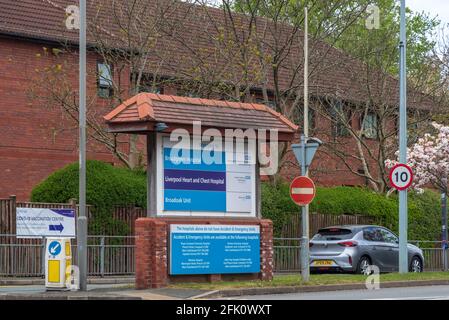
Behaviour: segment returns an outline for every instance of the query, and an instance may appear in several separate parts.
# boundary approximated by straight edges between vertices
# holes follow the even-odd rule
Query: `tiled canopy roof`
[[[111,132],[138,132],[153,131],[155,123],[166,123],[171,130],[179,126],[188,127],[192,125],[194,121],[200,121],[203,127],[242,129],[250,128],[257,129],[276,129],[281,133],[292,135],[298,130],[298,126],[294,124],[281,114],[262,104],[244,103],[184,97],[149,93],[140,93],[126,101],[104,117]]]

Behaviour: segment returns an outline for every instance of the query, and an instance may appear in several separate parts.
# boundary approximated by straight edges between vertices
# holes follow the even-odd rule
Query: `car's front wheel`
[[[410,272],[419,273],[423,271],[423,265],[421,259],[415,256],[415,257],[412,258],[410,265]]]

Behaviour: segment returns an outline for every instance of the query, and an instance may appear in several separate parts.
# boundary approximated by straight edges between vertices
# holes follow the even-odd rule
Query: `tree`
[[[408,159],[408,163],[413,170],[414,177],[412,187],[418,191],[422,191],[425,186],[431,186],[443,193],[447,193],[448,189],[449,169],[449,126],[445,126],[434,122],[432,125],[436,132],[432,133],[427,133],[414,144],[407,149]],[[385,163],[388,169],[399,163],[395,160],[387,159]]]
[[[196,13],[189,16],[190,23],[201,25],[205,32],[194,38],[186,39],[180,34],[174,35],[173,39],[186,49],[186,55],[179,55],[179,59],[191,61],[191,68],[184,70],[185,78],[198,80],[186,84],[193,87],[189,91],[200,97],[217,97],[236,101],[264,103],[297,123],[303,99],[303,35],[304,11],[296,5],[292,6],[293,1],[241,1],[239,5],[236,1],[222,0],[216,9],[211,9],[206,1],[201,5],[191,9]],[[335,48],[322,42],[333,31],[333,37],[329,42],[338,38],[337,32],[341,32],[364,14],[363,7],[341,13],[346,1],[316,1],[322,6],[311,9],[317,26],[310,35],[310,77],[318,76],[328,73]],[[287,160],[288,144],[282,144],[279,150],[280,168]],[[207,43],[207,50],[193,50],[196,42]],[[338,31],[334,22],[338,20]],[[276,182],[277,175],[271,179]]]
[[[424,187],[431,186],[436,189],[441,193],[442,223],[443,227],[442,232],[443,249],[447,250],[447,210],[446,205],[447,199],[449,172],[449,126],[445,126],[434,122],[432,124],[436,132],[426,134],[407,150],[408,157],[407,161],[413,171],[414,177],[412,187],[421,193]],[[387,168],[390,168],[399,162],[389,159],[385,163]],[[445,264],[447,267],[447,262],[445,259]]]
[[[387,158],[392,156],[397,149],[398,93],[399,84],[396,77],[398,73],[399,12],[398,3],[392,0],[381,0],[372,2],[380,8],[380,29],[366,29],[363,19],[352,25],[336,40],[336,46],[343,49],[358,61],[348,60],[345,64],[351,75],[349,81],[358,85],[352,96],[352,102],[337,97],[346,93],[336,88],[337,94],[329,94],[318,99],[317,106],[318,112],[329,119],[340,132],[328,137],[324,146],[325,151],[330,157],[339,159],[346,169],[358,176],[366,179],[368,185],[378,192],[386,191],[387,183],[384,163]],[[429,39],[439,22],[422,13],[414,13],[408,10],[407,15],[408,100],[409,102],[408,121],[411,143],[427,129],[434,115],[444,111],[441,107],[445,97],[440,93],[446,82],[445,77],[435,77],[435,66],[431,58],[435,42]],[[351,144],[353,148],[346,148]]]
[[[175,15],[180,5],[177,0],[132,0],[128,1],[116,0],[95,0],[88,5],[87,32],[90,52],[89,56],[102,62],[102,68],[88,69],[89,79],[95,79],[103,87],[101,93],[94,90],[88,90],[87,122],[88,138],[107,148],[119,160],[129,168],[135,168],[142,165],[143,153],[138,146],[138,136],[134,134],[128,136],[121,134],[108,133],[104,128],[102,116],[130,97],[142,91],[156,92],[162,81],[161,70],[166,63],[166,54],[159,44],[163,35],[161,31],[173,15]],[[50,50],[44,47],[44,55],[53,57],[53,65],[37,70],[34,85],[30,92],[32,98],[46,108],[60,109],[71,122],[78,124],[78,96],[76,80],[73,76],[73,60],[77,61],[77,48],[72,43],[61,41],[61,48]],[[49,5],[65,10],[57,4],[49,1]],[[61,123],[59,130],[66,130]],[[89,83],[90,86],[98,84]]]
[[[234,2],[235,10],[249,14],[254,11],[259,15],[294,26],[300,29],[303,23],[302,11],[305,5],[309,8],[309,26],[311,37],[310,59],[312,65],[310,74],[311,102],[312,111],[326,119],[326,124],[311,131],[325,142],[319,152],[323,157],[338,162],[334,172],[344,171],[365,179],[370,187],[379,192],[385,192],[387,184],[384,161],[397,150],[396,128],[398,104],[398,90],[399,84],[395,77],[398,73],[399,11],[398,3],[393,0],[362,1],[358,0],[341,1],[295,0],[267,2],[255,0],[239,0]],[[432,54],[435,43],[429,36],[436,28],[439,22],[435,19],[421,13],[415,13],[408,10],[407,17],[409,99],[410,103],[409,128],[411,128],[411,138],[418,136],[421,131],[426,129],[444,98],[441,93],[446,81],[444,76],[437,76],[439,68],[433,63]],[[302,109],[301,81],[299,80],[287,90],[276,90],[275,95],[282,96],[280,106],[275,106],[294,121],[301,117]],[[367,17],[366,9],[371,5],[377,5],[380,13],[380,29],[368,29],[365,24]],[[340,85],[340,78],[330,82],[319,75],[329,75],[336,70],[341,73],[345,80],[352,87],[349,91],[346,85]],[[321,41],[328,42],[334,61],[318,58],[324,56]],[[302,60],[298,57],[292,69],[300,71],[294,76],[302,78]],[[313,175],[328,174],[332,172],[321,172],[319,166],[311,169]],[[283,65],[270,60],[282,69]],[[333,46],[342,50],[337,52]]]

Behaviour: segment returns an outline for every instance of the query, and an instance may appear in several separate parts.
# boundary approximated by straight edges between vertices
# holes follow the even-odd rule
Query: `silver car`
[[[316,235],[312,238],[309,244],[310,250],[310,268],[311,272],[328,272],[332,271],[351,272],[366,274],[369,265],[374,265],[380,268],[380,272],[391,272],[398,271],[399,255],[398,237],[392,232],[384,227],[371,225],[341,225],[320,229]],[[408,243],[408,259],[410,272],[422,272],[424,265],[424,257],[421,249]]]

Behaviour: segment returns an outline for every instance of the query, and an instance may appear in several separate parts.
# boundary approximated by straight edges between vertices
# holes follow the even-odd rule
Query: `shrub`
[[[345,214],[352,215],[361,215],[373,217],[378,223],[398,233],[398,205],[397,196],[393,195],[388,198],[385,196],[364,188],[350,187],[334,187],[330,188],[318,187],[316,197],[310,206],[310,212],[325,214],[341,215]],[[409,193],[408,209],[409,231],[409,239],[418,240],[435,240],[440,238],[440,207],[438,194],[427,189],[422,195],[414,192]],[[299,207],[291,201],[289,194],[289,187],[286,183],[275,186],[268,184],[262,184],[262,216],[273,220],[275,234],[279,236],[283,225],[288,222],[292,214],[301,211]]]
[[[135,171],[124,168],[116,167],[100,161],[90,160],[87,163],[86,200],[87,204],[93,205],[93,219],[89,223],[90,234],[97,234],[102,233],[111,234],[112,230],[116,231],[116,235],[123,235],[128,233],[127,226],[119,221],[113,219],[111,215],[112,207],[132,205],[130,206],[146,207],[146,176],[144,171]],[[38,202],[66,203],[73,198],[79,199],[79,186],[78,182],[79,176],[78,163],[73,163],[55,172],[39,184],[32,190],[31,201]]]

